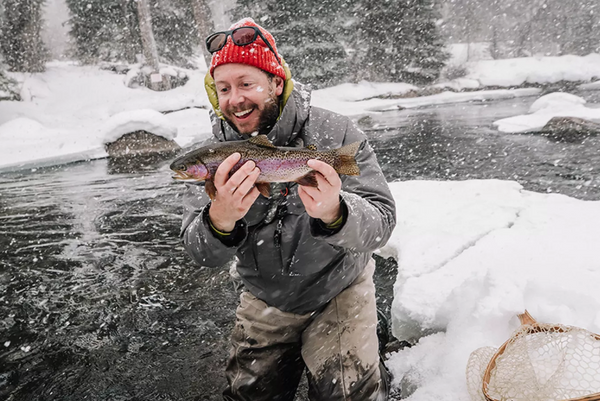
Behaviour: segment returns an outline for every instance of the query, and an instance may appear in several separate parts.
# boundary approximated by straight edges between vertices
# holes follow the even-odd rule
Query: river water
[[[135,169],[114,165],[105,159],[40,169],[32,169],[0,174],[0,400],[219,400],[224,382],[223,371],[228,349],[228,340],[238,296],[231,283],[227,269],[204,269],[194,266],[178,241],[183,186],[171,180],[167,160]],[[532,191],[561,193],[581,199],[600,200],[600,140],[593,137],[579,143],[559,143],[540,136],[500,134],[490,126],[494,120],[526,112],[533,98],[459,104],[382,113],[372,119],[365,129],[389,180],[427,179],[454,180],[489,178],[516,180]],[[395,264],[378,259],[378,302],[383,309],[391,303]],[[588,100],[598,94],[588,93]]]

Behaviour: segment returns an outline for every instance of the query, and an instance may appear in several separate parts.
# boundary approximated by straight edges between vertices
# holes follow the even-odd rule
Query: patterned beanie
[[[231,26],[229,30],[247,26],[257,27],[272,47],[277,54],[277,56],[271,51],[259,35],[253,43],[243,46],[234,45],[231,36],[227,36],[227,41],[224,47],[217,52],[213,53],[209,71],[210,75],[214,77],[214,70],[217,66],[229,63],[239,63],[253,66],[280,77],[285,80],[286,76],[285,70],[277,60],[283,61],[278,53],[274,38],[269,32],[254,22],[253,18],[244,18]]]

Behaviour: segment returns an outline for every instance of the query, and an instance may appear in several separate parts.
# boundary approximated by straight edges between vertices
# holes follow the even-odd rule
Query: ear
[[[280,96],[283,92],[284,86],[284,81],[281,77],[277,76],[276,75],[273,79],[273,83],[274,82],[276,86],[275,91],[276,96]]]

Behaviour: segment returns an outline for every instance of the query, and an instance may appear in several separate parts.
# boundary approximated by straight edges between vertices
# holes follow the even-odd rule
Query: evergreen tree
[[[204,45],[203,39],[200,39],[196,28],[191,2],[190,0],[149,0],[152,16],[153,29],[158,50],[159,56],[163,61],[179,64],[185,64],[188,58],[199,45]]]
[[[4,55],[4,59],[10,71],[31,72],[40,72],[44,71],[47,52],[43,44],[40,34],[42,23],[41,10],[44,0],[3,0],[4,15],[0,29],[0,47]]]
[[[93,63],[99,61],[117,61],[136,62],[136,54],[141,53],[141,46],[135,2],[127,0],[66,0],[71,16],[69,23],[71,27],[70,34],[74,41],[74,54],[76,58],[86,63]]]
[[[437,15],[432,0],[403,0],[399,1],[383,0],[363,0],[357,11],[359,18],[356,31],[356,45],[357,51],[353,62],[355,70],[359,72],[355,78],[376,81],[397,81],[408,82],[420,85],[430,83],[437,78],[448,56],[444,51],[444,45],[435,23]]]
[[[428,84],[436,80],[439,76],[440,72],[449,56],[444,49],[445,45],[436,25],[436,21],[439,17],[434,6],[433,0],[407,0],[405,14],[406,29],[408,40],[404,45],[404,66],[400,70],[396,70],[397,80],[419,84]]]
[[[70,24],[71,28],[70,34],[74,38],[75,50],[75,56],[82,61],[91,63],[99,61],[123,61],[131,63],[136,61],[136,55],[142,53],[139,24],[135,0],[66,0],[71,14]],[[200,42],[195,26],[190,0],[150,0],[149,5],[151,12],[153,31],[160,60],[167,63],[185,64],[195,48]]]
[[[385,81],[392,80],[398,70],[403,64],[401,47],[407,42],[408,34],[405,30],[403,19],[405,14],[405,10],[403,1],[362,0],[357,10],[358,19],[354,37],[356,52],[353,59],[353,65],[356,75],[354,80]]]
[[[258,23],[274,35],[278,50],[289,66],[295,79],[319,87],[334,85],[340,83],[348,72],[348,56],[342,44],[337,38],[340,27],[344,20],[338,17],[341,9],[339,1],[329,0],[304,0],[284,2],[276,0],[266,0],[259,2],[252,0],[238,0],[238,7],[232,12],[235,20],[245,17],[251,17]]]
[[[0,65],[0,101],[5,100],[13,100],[20,101],[21,99],[19,93],[19,86],[17,82],[6,74],[2,69]]]

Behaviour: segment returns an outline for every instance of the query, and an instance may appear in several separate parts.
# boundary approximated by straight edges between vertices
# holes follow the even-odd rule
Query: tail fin
[[[337,160],[335,164],[335,169],[339,174],[350,175],[360,175],[360,170],[355,159],[356,154],[361,146],[363,142],[359,141],[342,147],[336,150]]]

